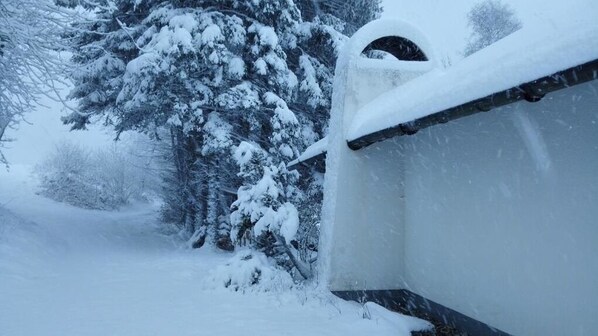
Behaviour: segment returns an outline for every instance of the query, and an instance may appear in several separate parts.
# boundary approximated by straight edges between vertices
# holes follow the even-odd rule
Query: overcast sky
[[[411,23],[417,27],[427,36],[439,57],[450,57],[453,63],[459,60],[468,35],[466,20],[466,13],[478,0],[382,0],[385,11],[382,17],[400,19]],[[43,106],[26,117],[31,124],[22,123],[18,131],[10,131],[8,136],[17,139],[4,151],[11,164],[35,164],[52,150],[57,142],[67,139],[91,148],[106,146],[112,142],[114,134],[97,126],[88,131],[69,132],[69,128],[61,124],[60,118],[64,113],[59,103],[45,100]],[[557,25],[564,20],[594,20],[598,19],[598,0],[507,0],[525,26],[546,23]]]
[[[435,51],[439,57],[449,56],[454,62],[459,60],[469,34],[466,19],[467,13],[473,5],[482,0],[383,0],[384,13],[382,18],[394,18],[409,22],[421,30],[428,38]],[[595,25],[598,17],[598,0],[504,0],[504,2],[511,6],[524,25],[551,24],[558,25],[561,21],[580,20],[591,20]]]
[[[16,141],[7,144],[7,148],[3,150],[10,164],[36,164],[42,160],[48,153],[52,151],[56,144],[62,141],[66,140],[74,142],[91,149],[103,147],[111,143],[114,136],[109,132],[104,130],[99,126],[92,127],[87,131],[77,131],[71,132],[69,127],[62,124],[59,118],[67,113],[63,109],[62,104],[51,100],[45,97],[42,101],[43,106],[39,106],[37,110],[31,113],[26,116],[27,121],[20,124],[18,129],[7,132],[7,138],[12,138]],[[65,88],[64,93],[68,93]]]

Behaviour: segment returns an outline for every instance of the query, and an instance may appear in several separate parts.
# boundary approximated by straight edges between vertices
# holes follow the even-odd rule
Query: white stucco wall
[[[349,207],[339,207],[336,216],[337,220],[332,243],[330,290],[388,289],[403,289],[404,277],[404,226],[398,224],[403,222],[404,210],[404,192],[401,184],[387,184],[383,182],[396,178],[400,171],[399,155],[387,155],[394,150],[388,146],[382,145],[370,148],[364,156],[347,156],[341,161],[350,168],[345,170],[339,176],[340,183],[338,188],[339,202]],[[369,165],[373,160],[387,165]],[[387,202],[390,198],[394,202]]]
[[[405,275],[409,289],[432,300],[515,335],[591,335],[598,329],[598,200],[598,84],[594,83],[567,89],[547,97],[541,102],[532,104],[524,102],[424,130],[414,136],[402,138],[400,144],[405,156]]]
[[[337,152],[334,158],[334,164],[342,168],[337,170],[334,192],[337,204],[342,204],[342,207],[333,209],[334,223],[328,222],[323,225],[333,225],[330,232],[332,239],[328,242],[329,246],[328,285],[330,290],[356,290],[366,288],[377,289],[400,288],[403,282],[402,273],[404,258],[402,244],[397,243],[405,239],[402,227],[394,224],[402,215],[401,206],[403,194],[402,185],[396,184],[381,185],[380,182],[395,177],[396,169],[401,163],[399,153],[395,151],[395,155],[388,155],[394,151],[385,144],[374,146],[365,151],[354,152],[348,148],[345,140],[332,138],[329,146],[336,146]],[[354,67],[348,77],[345,103],[345,123],[349,123],[351,114],[381,93],[397,85],[400,80],[398,72],[384,70],[358,69]],[[396,204],[388,204],[385,199],[396,199]],[[355,90],[366,86],[368,90]],[[384,260],[380,260],[378,256],[384,256]],[[393,223],[389,227],[386,223]]]
[[[598,327],[598,242],[598,83],[593,83],[562,90],[537,103],[522,102],[422,130],[418,134],[388,140],[358,151],[351,151],[344,143],[337,156],[337,194],[332,234],[328,287],[333,290],[408,289],[431,300],[514,335],[592,335]]]
[[[320,252],[321,280],[331,290],[407,289],[431,300],[514,335],[593,335],[598,328],[598,179],[598,82],[585,84],[550,94],[538,103],[522,102],[422,130],[416,135],[390,139],[358,151],[351,151],[346,144],[347,130],[353,121],[356,111],[382,94],[428,71],[411,67],[387,69],[356,66],[352,49],[361,50],[371,36],[365,33],[351,40],[337,67],[328,149]]]

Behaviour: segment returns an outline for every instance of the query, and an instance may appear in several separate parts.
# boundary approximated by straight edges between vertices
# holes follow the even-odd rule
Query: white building
[[[598,26],[525,28],[449,68],[442,70],[425,38],[415,28],[401,22],[377,21],[364,27],[351,38],[338,62],[329,137],[299,158],[304,162],[317,161],[327,149],[323,219],[320,252],[321,278],[330,290],[347,297],[363,296],[397,305],[402,309],[425,311],[474,335],[487,334],[539,335],[596,335],[598,325]],[[395,55],[399,60],[373,60],[361,56],[365,48],[382,49]]]

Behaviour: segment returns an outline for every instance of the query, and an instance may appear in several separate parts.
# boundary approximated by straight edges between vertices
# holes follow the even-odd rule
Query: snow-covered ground
[[[409,335],[408,327],[419,324],[417,320],[401,316],[372,305],[367,310],[372,319],[363,319],[364,309],[360,304],[346,302],[314,290],[239,293],[226,289],[210,289],[205,280],[213,275],[211,271],[228,260],[230,255],[204,249],[188,250],[176,236],[163,231],[156,222],[156,208],[148,205],[138,205],[116,212],[84,210],[58,203],[35,195],[36,184],[28,166],[12,166],[10,173],[0,170],[0,335],[102,335],[378,335]]]

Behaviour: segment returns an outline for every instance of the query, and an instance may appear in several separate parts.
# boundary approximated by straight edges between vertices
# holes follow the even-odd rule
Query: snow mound
[[[204,286],[208,289],[215,289],[224,288],[235,291],[248,292],[278,292],[294,288],[294,283],[290,275],[285,271],[275,266],[263,253],[249,250],[243,250],[238,252],[229,260],[224,264],[211,271],[209,275],[204,281]]]

